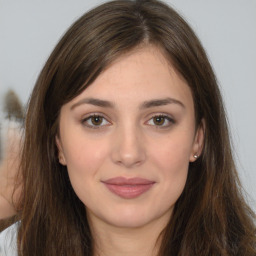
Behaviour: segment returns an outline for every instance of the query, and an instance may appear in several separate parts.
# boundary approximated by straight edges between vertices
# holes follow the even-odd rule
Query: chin
[[[121,217],[123,218],[118,218],[114,219],[112,218],[109,220],[107,220],[110,225],[113,226],[120,228],[128,228],[126,229],[133,228],[140,228],[150,223],[150,220],[147,220],[142,217],[132,218],[125,218]]]
[[[171,216],[171,212],[170,210],[164,211],[154,211],[157,209],[138,209],[138,207],[123,207],[120,209],[112,209],[111,211],[107,212],[100,217],[104,222],[109,224],[109,225],[121,228],[138,228],[143,227],[149,224],[159,223],[159,222],[163,223],[163,222],[167,224]]]

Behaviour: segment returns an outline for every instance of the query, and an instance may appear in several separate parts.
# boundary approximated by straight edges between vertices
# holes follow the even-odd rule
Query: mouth
[[[135,178],[128,178],[128,179],[124,177],[115,177],[102,182],[111,192],[120,197],[126,199],[132,199],[138,197],[146,192],[151,189],[151,187],[156,183],[153,181],[137,177]]]

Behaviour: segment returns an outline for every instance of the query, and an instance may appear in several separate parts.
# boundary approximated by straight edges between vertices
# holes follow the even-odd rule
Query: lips
[[[130,199],[138,197],[148,191],[155,183],[154,181],[136,177],[135,178],[115,177],[116,178],[112,178],[105,181],[103,181],[104,185],[113,193],[121,197],[126,199]]]

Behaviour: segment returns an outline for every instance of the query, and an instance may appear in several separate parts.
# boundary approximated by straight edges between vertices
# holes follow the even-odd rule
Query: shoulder
[[[18,255],[17,250],[17,237],[18,223],[16,223],[6,229],[0,233],[0,256],[16,256]]]

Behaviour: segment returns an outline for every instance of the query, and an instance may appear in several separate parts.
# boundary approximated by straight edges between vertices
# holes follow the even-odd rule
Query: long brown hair
[[[22,156],[23,193],[20,202],[20,224],[18,236],[19,255],[27,256],[36,255],[93,255],[93,240],[86,217],[85,207],[75,194],[70,183],[66,168],[59,164],[55,142],[55,137],[58,132],[58,119],[61,107],[86,89],[109,64],[118,57],[140,45],[152,44],[160,48],[166,57],[187,82],[193,94],[197,124],[200,125],[201,120],[205,119],[205,139],[203,153],[196,162],[190,164],[187,183],[182,194],[176,203],[173,216],[161,235],[161,244],[159,255],[163,256],[170,255],[176,256],[235,255],[251,256],[256,254],[254,215],[243,199],[232,155],[225,111],[215,77],[204,50],[194,33],[184,20],[171,8],[159,1],[128,1],[123,0],[106,3],[88,12],[72,25],[60,41],[48,59],[37,81],[29,102],[25,127],[25,140]]]

